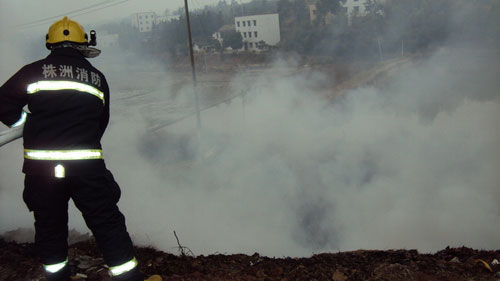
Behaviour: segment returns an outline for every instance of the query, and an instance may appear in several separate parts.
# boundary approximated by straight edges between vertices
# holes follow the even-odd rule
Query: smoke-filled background
[[[153,246],[164,251],[174,251],[177,243],[173,234],[174,229],[184,246],[188,246],[195,254],[255,252],[270,256],[304,256],[320,252],[371,249],[415,248],[422,251],[435,251],[448,246],[465,246],[484,249],[500,249],[500,129],[500,53],[498,48],[455,32],[446,45],[400,66],[374,86],[359,86],[332,100],[326,100],[317,87],[332,81],[331,73],[312,70],[286,72],[298,67],[298,61],[277,58],[273,64],[258,75],[241,72],[233,74],[227,96],[239,96],[229,101],[201,112],[202,130],[198,133],[193,108],[193,91],[189,80],[180,85],[168,68],[150,59],[115,50],[106,52],[92,62],[106,74],[111,88],[111,121],[103,140],[106,162],[122,189],[120,207],[127,219],[128,228],[136,244]],[[22,201],[22,143],[17,141],[0,148],[0,233],[21,228],[32,228],[33,219]],[[14,35],[2,25],[2,81],[24,64],[29,62],[16,41],[3,39]],[[89,232],[73,205],[70,210],[70,227],[82,233]],[[452,21],[454,30],[460,29],[473,10],[454,15]],[[200,95],[204,94],[203,82],[196,88]]]

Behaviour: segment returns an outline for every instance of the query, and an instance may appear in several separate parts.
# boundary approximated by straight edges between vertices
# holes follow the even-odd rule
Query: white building
[[[218,31],[212,34],[212,38],[218,41],[221,45],[223,44],[223,40],[221,32]]]
[[[212,34],[212,38],[216,40],[223,46],[223,41],[222,33],[226,32],[227,31],[233,31],[235,30],[235,26],[232,24],[228,24],[219,28],[216,32]]]
[[[168,22],[172,20],[178,20],[180,19],[180,15],[156,15],[156,19],[155,24],[159,24],[163,22]]]
[[[365,16],[367,12],[366,9],[366,0],[347,0],[343,5],[344,10],[348,17],[348,21],[350,25],[352,17],[361,16]],[[315,2],[308,5],[310,18],[311,23],[317,19],[317,7]],[[326,21],[331,23],[333,21],[334,15],[330,13],[326,16]],[[380,4],[385,2],[385,0],[376,0],[376,2]]]
[[[347,13],[349,17],[357,15],[364,15],[365,11],[365,0],[348,0],[344,3],[343,7],[347,8]]]
[[[365,5],[367,1],[365,0],[346,0],[346,1],[343,6],[347,11],[348,19],[350,24],[353,16],[365,16],[367,12],[366,10],[366,6]],[[379,4],[383,3],[386,1],[384,0],[376,0],[375,2]]]
[[[243,40],[243,50],[260,51],[258,47],[258,42],[264,41],[267,46],[276,46],[280,41],[279,14],[275,13],[275,14],[258,15],[235,17],[235,27],[236,31],[241,33]]]
[[[157,17],[155,12],[139,12],[141,13],[136,13],[131,15],[132,25],[133,26],[137,28],[139,32],[151,32],[152,30],[153,25],[157,23]]]

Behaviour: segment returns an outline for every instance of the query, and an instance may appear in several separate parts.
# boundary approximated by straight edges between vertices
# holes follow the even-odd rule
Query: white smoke
[[[0,147],[0,233],[20,227],[30,227],[33,225],[32,218],[22,200],[23,180],[23,175],[21,171],[22,165],[22,143],[17,141]],[[12,27],[11,17],[8,13],[14,4],[2,2],[0,12],[0,60],[2,64],[0,68],[0,84],[2,84],[15,73],[18,69],[22,67],[26,62],[23,50],[23,44],[16,32]],[[0,123],[0,131],[8,128]]]
[[[115,102],[114,120],[105,139],[109,165],[123,189],[121,207],[126,214],[130,231],[138,243],[151,245],[170,252],[177,245],[172,231],[177,231],[183,245],[188,246],[197,254],[255,252],[273,256],[304,256],[313,252],[359,249],[416,248],[423,251],[434,251],[447,246],[466,246],[478,248],[498,248],[497,234],[500,228],[496,222],[499,211],[499,150],[500,132],[495,129],[500,116],[498,93],[500,87],[494,73],[498,73],[499,66],[489,64],[498,53],[484,53],[453,48],[440,51],[428,58],[403,67],[379,89],[370,87],[353,90],[330,105],[312,88],[330,77],[327,73],[310,72],[305,75],[280,76],[283,65],[264,71],[260,77],[250,79],[245,75],[235,77],[230,93],[249,89],[243,102],[240,98],[203,112],[200,159],[192,158],[197,148],[196,122],[194,117],[151,133],[147,129],[151,121],[163,119],[160,110],[151,110],[151,116],[143,113],[158,106],[179,103],[160,92],[149,98],[157,102],[143,101],[136,112],[122,108],[119,101]],[[187,89],[181,95],[184,102],[193,96]],[[133,108],[130,101],[125,108]]]

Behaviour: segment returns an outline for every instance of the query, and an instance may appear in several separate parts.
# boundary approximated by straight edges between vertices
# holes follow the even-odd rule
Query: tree
[[[257,48],[262,51],[263,50],[268,50],[270,46],[264,41],[262,40],[258,42],[257,43]]]
[[[213,39],[209,40],[209,45],[217,52],[222,52],[223,50],[223,46],[222,48],[221,42],[216,39],[211,38]]]
[[[242,15],[241,10],[242,10],[240,4],[237,3],[236,0],[231,0],[231,5],[230,3],[231,9],[231,10],[233,17],[239,16],[243,16],[243,13]]]
[[[295,19],[296,25],[304,26],[309,24],[309,12],[308,7],[305,0],[293,0],[293,15]]]
[[[212,34],[215,32],[224,24],[220,15],[210,11],[211,10],[205,10],[202,12],[193,12],[190,17],[191,21],[192,32],[193,38],[198,39],[207,39],[211,38]]]
[[[277,11],[279,15],[280,25],[283,26],[283,22],[287,21],[284,19],[290,18],[293,14],[292,8],[290,4],[289,0],[279,0],[277,4]]]
[[[420,0],[400,0],[389,2],[384,9],[385,18],[384,23],[387,31],[386,36],[392,45],[401,45],[401,41],[404,41],[405,49],[409,51],[414,51],[423,49],[443,43],[447,38],[449,34],[450,23],[453,17],[452,7],[455,0],[442,0],[438,1]]]
[[[366,0],[366,2],[364,4],[367,15],[382,15],[382,11],[383,7],[381,3],[377,0]]]
[[[455,15],[461,15],[452,18],[452,31],[454,39],[473,42],[492,43],[497,45],[500,40],[500,2],[495,0],[480,0],[476,1],[458,0],[454,4],[453,9]]]
[[[238,32],[234,30],[230,30],[232,31],[226,31],[222,33],[223,43],[223,47],[225,48],[230,47],[233,49],[241,49],[243,46],[243,39],[241,33]]]
[[[343,7],[343,4],[347,1],[345,0],[319,0],[316,5],[317,16],[317,20],[316,21],[318,25],[323,26],[326,24],[326,18],[328,14],[332,14],[338,16],[342,15],[345,11]]]

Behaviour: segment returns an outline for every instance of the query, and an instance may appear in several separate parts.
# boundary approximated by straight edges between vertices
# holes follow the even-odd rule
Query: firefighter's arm
[[[6,125],[11,128],[16,127],[23,125],[27,117],[27,113],[23,111],[23,107],[28,103],[28,97],[26,93],[26,84],[23,80],[22,73],[22,69],[11,77],[5,84],[0,87],[0,121]]]

